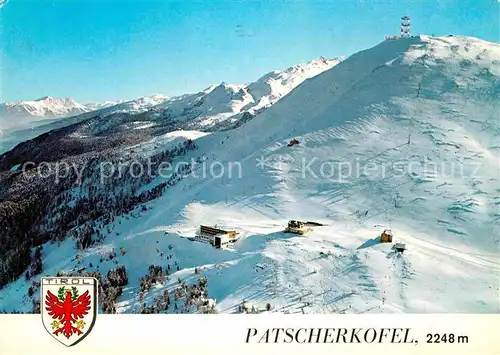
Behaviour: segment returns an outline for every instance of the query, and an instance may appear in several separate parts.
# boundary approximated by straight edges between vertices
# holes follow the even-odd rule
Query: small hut
[[[381,235],[380,239],[381,243],[392,243],[393,235],[392,236],[392,231],[388,229],[385,229]]]
[[[397,252],[402,253],[403,253],[405,249],[406,249],[405,244],[401,243],[396,243],[394,246],[394,248]]]

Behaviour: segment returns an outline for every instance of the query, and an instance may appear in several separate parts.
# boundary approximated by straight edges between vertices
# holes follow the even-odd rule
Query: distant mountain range
[[[183,113],[187,113],[194,104],[198,108],[195,113],[191,113],[189,117],[200,115],[213,117],[217,120],[224,119],[243,111],[248,111],[254,114],[271,105],[306,79],[316,75],[340,62],[341,58],[327,59],[321,58],[309,62],[296,65],[284,70],[278,70],[267,74],[255,82],[247,85],[234,85],[223,83],[219,85],[214,85],[198,93],[169,98],[164,95],[159,94],[128,101],[109,101],[81,104],[70,98],[56,98],[47,96],[31,101],[16,101],[0,103],[0,130],[7,130],[29,128],[42,125],[46,122],[51,123],[55,119],[66,118],[92,112],[103,115],[119,112],[139,113],[156,106],[161,105],[166,108],[171,106]]]
[[[54,98],[49,96],[45,96],[36,100],[30,101],[19,101],[0,103],[0,128],[5,129],[11,129],[16,127],[20,127],[34,121],[72,116],[91,111],[89,108],[69,98]]]
[[[245,120],[262,112],[287,94],[302,82],[338,64],[343,58],[326,59],[322,57],[306,63],[298,64],[284,70],[276,70],[265,75],[256,81],[249,84],[228,84],[224,82],[218,85],[213,85],[197,93],[183,95],[170,98],[164,95],[158,94],[127,101],[110,101],[81,104],[70,98],[59,99],[47,96],[33,101],[8,102],[0,104],[0,130],[2,134],[0,141],[0,154],[12,148],[19,143],[35,137],[46,132],[81,122],[94,117],[103,118],[124,113],[134,115],[150,110],[152,114],[136,119],[141,122],[139,126],[133,123],[130,127],[137,129],[151,127],[154,123],[145,123],[149,118],[156,120],[167,117],[182,121],[184,125],[202,130],[217,130],[236,126],[241,118]],[[125,121],[134,120],[129,116],[121,116]],[[122,130],[130,126],[122,126]],[[115,119],[114,124],[118,123]]]

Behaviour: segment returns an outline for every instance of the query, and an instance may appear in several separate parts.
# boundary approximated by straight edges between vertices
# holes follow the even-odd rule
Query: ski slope
[[[90,263],[102,273],[119,264],[127,265],[129,282],[117,305],[119,312],[132,312],[138,308],[138,279],[147,273],[148,266],[178,263],[181,267],[162,285],[157,285],[145,295],[146,302],[177,285],[177,279],[195,280],[195,266],[208,278],[209,297],[216,299],[218,312],[233,313],[244,300],[262,309],[270,302],[273,312],[288,313],[495,313],[499,311],[500,201],[498,100],[500,69],[500,46],[473,37],[420,37],[387,41],[354,55],[332,68],[301,84],[260,115],[235,130],[210,134],[180,133],[164,138],[167,145],[177,136],[193,137],[199,149],[182,160],[206,156],[206,165],[200,164],[193,176],[188,176],[157,199],[147,204],[148,210],[123,216],[114,222],[103,244],[80,253],[84,263],[75,262],[74,240],[45,245],[42,252],[45,276],[63,270],[75,270]],[[236,228],[242,236],[234,246],[221,250],[190,240],[200,223]],[[0,304],[5,308],[29,310],[32,304],[26,296],[28,285],[21,279],[0,290]],[[304,236],[282,233],[289,219],[318,221],[327,224]],[[398,256],[389,244],[379,244],[377,238],[385,228],[391,228],[396,242],[406,243],[407,251]],[[99,262],[100,257],[123,246],[128,252],[112,261]],[[215,174],[210,173],[209,164],[220,161]],[[301,144],[291,147],[286,146],[291,138],[297,138]],[[152,185],[162,182],[161,176]],[[221,164],[225,174],[219,174]]]

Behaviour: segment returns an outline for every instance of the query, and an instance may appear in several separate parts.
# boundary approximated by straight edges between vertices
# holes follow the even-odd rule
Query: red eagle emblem
[[[57,336],[61,333],[68,339],[74,334],[81,335],[83,334],[82,329],[84,329],[86,324],[83,320],[84,316],[87,315],[91,307],[91,297],[88,290],[79,296],[78,291],[76,287],[69,288],[59,287],[58,297],[48,290],[45,299],[45,308],[48,313],[54,320],[51,324],[53,330],[52,334]]]

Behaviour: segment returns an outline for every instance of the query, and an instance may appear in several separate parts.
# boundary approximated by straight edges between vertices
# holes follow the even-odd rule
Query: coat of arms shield
[[[41,289],[40,310],[43,324],[48,333],[57,340],[68,347],[76,344],[85,338],[91,331],[95,323],[98,305],[97,300],[98,281],[94,278],[90,277],[41,277]]]

